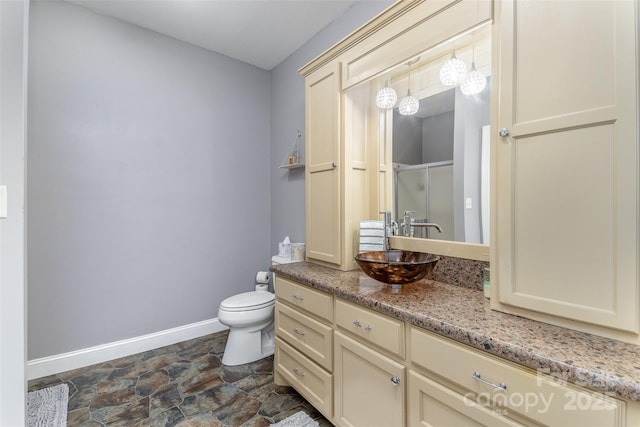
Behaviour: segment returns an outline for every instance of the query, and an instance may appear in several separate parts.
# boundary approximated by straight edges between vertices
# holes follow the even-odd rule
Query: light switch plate
[[[465,208],[468,209],[472,209],[472,198],[468,197],[465,200]]]
[[[6,219],[7,217],[7,187],[5,186],[0,186],[0,219]]]

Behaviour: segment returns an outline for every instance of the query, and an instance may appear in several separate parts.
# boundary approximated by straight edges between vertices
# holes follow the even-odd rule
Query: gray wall
[[[455,240],[476,243],[482,243],[481,205],[480,200],[481,184],[480,179],[482,127],[490,124],[490,79],[488,79],[486,88],[479,94],[471,96],[465,96],[457,88],[455,94],[455,116],[454,157],[454,206]],[[472,200],[472,209],[465,208],[465,201],[468,197]]]
[[[321,31],[304,45],[271,71],[270,75],[271,81],[271,185],[271,252],[277,254],[278,243],[288,234],[292,241],[305,242],[305,194],[304,169],[288,170],[278,168],[295,138],[296,131],[300,130],[304,134],[304,80],[297,70],[393,3],[391,0],[360,0],[340,17]]]
[[[34,2],[31,9],[29,87],[28,208],[28,333],[29,359],[72,351],[215,318],[220,301],[229,295],[252,289],[256,271],[268,268],[272,250],[270,246],[271,200],[270,176],[275,168],[264,160],[270,157],[269,72],[63,2]],[[286,126],[286,139],[277,140],[288,144],[299,125]]]
[[[423,118],[416,116],[410,116],[400,115],[396,107],[393,111],[393,133],[392,138],[393,142],[392,151],[392,162],[407,165],[414,165],[423,163]]]
[[[423,163],[429,163],[453,160],[454,122],[454,112],[451,111],[437,115],[425,118],[422,122],[422,137]]]
[[[0,426],[26,426],[26,396],[27,390],[25,378],[26,344],[26,315],[25,256],[24,248],[25,230],[24,204],[25,200],[25,172],[24,153],[26,146],[26,71],[26,61],[28,42],[26,35],[28,24],[29,2],[2,0],[0,4],[0,184],[7,187],[7,217],[0,220]]]

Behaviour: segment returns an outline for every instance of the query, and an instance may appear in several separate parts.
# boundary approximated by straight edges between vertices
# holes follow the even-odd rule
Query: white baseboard
[[[39,378],[127,356],[199,337],[229,329],[220,323],[218,318],[212,319],[158,332],[128,339],[79,350],[57,355],[31,360],[27,362],[26,372],[27,380]]]

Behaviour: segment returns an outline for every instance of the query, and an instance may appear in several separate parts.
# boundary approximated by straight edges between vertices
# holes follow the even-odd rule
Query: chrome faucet
[[[415,222],[411,223],[412,227],[432,227],[436,229],[439,233],[442,233],[443,231],[442,227],[438,224],[437,223],[423,222]]]
[[[391,212],[389,211],[380,211],[379,213],[384,216],[384,250],[390,250],[390,239],[392,223],[391,222]]]
[[[413,230],[412,226],[413,220],[413,214],[416,212],[412,210],[405,210],[404,215],[404,224],[403,226],[404,236],[409,237],[413,237]]]

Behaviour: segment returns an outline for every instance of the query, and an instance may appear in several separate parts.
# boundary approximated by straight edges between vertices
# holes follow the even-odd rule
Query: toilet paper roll
[[[268,284],[256,284],[255,289],[255,291],[268,291]]]
[[[270,280],[270,272],[266,271],[259,271],[256,276],[256,281],[257,283],[266,284],[264,283],[268,284]]]

